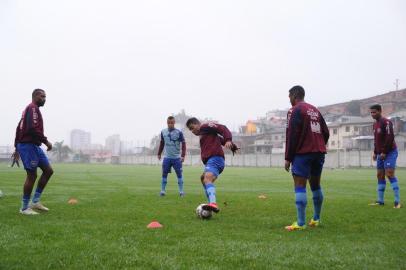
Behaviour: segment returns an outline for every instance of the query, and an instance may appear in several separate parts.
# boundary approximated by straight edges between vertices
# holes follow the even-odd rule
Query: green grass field
[[[18,212],[25,173],[22,169],[9,168],[0,163],[0,188],[6,195],[0,199],[0,269],[406,269],[406,209],[393,209],[393,192],[387,184],[386,206],[377,208],[368,206],[369,202],[374,201],[376,188],[375,171],[371,169],[325,170],[322,183],[325,197],[321,227],[294,232],[287,232],[282,228],[295,220],[295,213],[293,187],[290,175],[281,169],[253,168],[226,168],[217,183],[217,196],[222,211],[208,221],[199,220],[194,213],[196,206],[205,200],[199,179],[201,167],[184,167],[186,197],[178,197],[175,175],[170,175],[167,196],[162,198],[158,196],[160,185],[160,168],[147,166],[73,165],[54,165],[55,173],[41,199],[52,211],[36,216],[22,216]],[[400,180],[401,196],[406,197],[406,170],[398,169],[397,174]],[[145,228],[153,219],[161,222],[165,228],[152,230]],[[311,193],[308,188],[308,204],[307,219],[311,218],[312,208]],[[67,202],[70,197],[78,198],[78,204],[70,206]],[[260,194],[268,196],[265,200],[257,199]]]

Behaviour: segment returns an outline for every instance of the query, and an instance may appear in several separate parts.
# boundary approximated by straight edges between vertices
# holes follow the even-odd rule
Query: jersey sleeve
[[[185,157],[186,153],[186,142],[184,137],[183,132],[180,131],[179,139],[180,143],[181,141],[182,147],[181,157]]]
[[[33,138],[37,138],[41,143],[47,143],[48,141],[46,136],[44,136],[41,123],[39,122],[41,121],[40,116],[40,112],[38,107],[30,107],[26,112],[25,121],[27,133],[31,134]]]
[[[324,140],[325,144],[327,145],[329,138],[330,135],[328,127],[322,115],[320,113],[320,120],[321,130]]]
[[[17,147],[17,143],[19,142],[17,142],[19,135],[19,125],[20,125],[19,123],[16,129],[15,135],[14,146]]]
[[[297,143],[299,139],[300,133],[300,128],[302,120],[301,111],[298,107],[292,111],[288,124],[286,138],[285,160],[292,162],[294,157],[297,146]]]
[[[394,137],[394,133],[393,126],[392,122],[388,120],[389,121],[384,121],[383,124],[382,131],[383,131],[385,135],[384,136],[381,152],[386,154],[390,152],[391,151],[393,147]]]
[[[161,155],[163,151],[164,147],[164,138],[162,133],[161,131],[160,138],[160,143],[158,151],[158,155]]]
[[[222,144],[224,145],[226,142],[231,141],[232,141],[232,135],[229,129],[224,125],[214,123],[210,123],[205,126],[206,131],[207,131],[211,133],[215,133],[222,136]]]

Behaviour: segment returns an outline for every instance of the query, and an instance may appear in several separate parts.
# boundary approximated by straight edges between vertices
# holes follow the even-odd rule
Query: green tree
[[[51,151],[55,153],[57,158],[57,162],[62,162],[66,160],[69,156],[70,153],[72,153],[72,150],[66,145],[64,145],[64,141],[59,141],[61,142],[55,142]]]

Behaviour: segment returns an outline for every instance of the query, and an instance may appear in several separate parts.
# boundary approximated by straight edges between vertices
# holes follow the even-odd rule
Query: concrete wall
[[[330,168],[370,167],[374,167],[376,163],[372,161],[372,152],[368,151],[342,151],[330,151],[326,156],[325,167]],[[226,155],[226,166],[247,167],[284,167],[284,153],[277,153],[272,155],[266,154],[238,154],[234,156],[230,155]],[[120,156],[120,164],[137,164],[160,165],[161,163],[156,156]],[[202,165],[199,155],[189,156],[186,157],[184,164],[187,165]],[[406,151],[399,151],[399,156],[397,162],[397,167],[406,167]]]

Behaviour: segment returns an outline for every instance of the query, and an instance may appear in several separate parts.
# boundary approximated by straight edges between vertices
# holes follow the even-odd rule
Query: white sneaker
[[[40,214],[34,211],[30,208],[28,208],[24,210],[20,209],[19,213],[25,215],[36,215]]]
[[[43,211],[49,211],[49,208],[46,207],[41,204],[41,202],[36,202],[38,203],[31,203],[30,208],[33,209]]]

